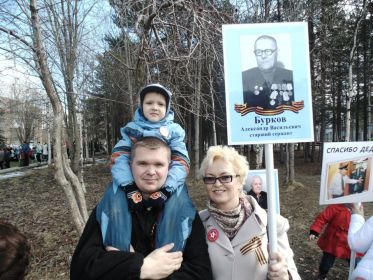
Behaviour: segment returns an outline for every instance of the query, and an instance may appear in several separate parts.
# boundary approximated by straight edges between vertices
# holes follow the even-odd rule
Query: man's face
[[[149,149],[145,147],[136,147],[135,155],[131,163],[131,167],[134,180],[139,190],[146,196],[159,190],[163,185],[166,179],[168,173],[169,163],[169,152],[166,147],[161,147],[157,149],[153,150]]]
[[[256,41],[255,46],[255,51],[262,51],[260,55],[256,55],[257,64],[260,70],[270,70],[275,67],[275,66],[277,62],[277,48],[276,43],[271,39],[267,38],[263,38]],[[266,54],[266,52],[270,52],[273,51],[272,54]]]
[[[162,94],[154,92],[150,92],[145,95],[142,106],[143,112],[146,119],[151,122],[158,122],[164,118],[165,117],[166,109],[166,100],[164,96]]]

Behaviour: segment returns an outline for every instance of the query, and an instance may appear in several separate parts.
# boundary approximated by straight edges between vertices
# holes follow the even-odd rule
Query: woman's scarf
[[[216,204],[210,201],[207,203],[207,207],[210,213],[231,241],[233,239],[243,224],[251,214],[253,211],[252,207],[246,196],[242,195],[239,198],[239,205],[235,209],[229,210],[221,210],[216,207]]]

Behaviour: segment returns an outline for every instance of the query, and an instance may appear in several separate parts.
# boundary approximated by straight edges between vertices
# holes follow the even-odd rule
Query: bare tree
[[[362,22],[365,18],[367,14],[367,12],[366,1],[364,0],[363,3],[362,9],[359,17],[357,17],[355,26],[354,30],[352,47],[350,52],[349,61],[348,80],[349,88],[347,96],[346,109],[347,110],[346,117],[346,141],[351,141],[351,105],[352,99],[355,94],[354,86],[353,81],[353,70],[354,58],[356,51],[357,45],[358,33],[360,26]]]
[[[34,89],[20,85],[14,84],[12,87],[12,95],[13,97],[10,101],[9,107],[9,111],[12,116],[13,125],[11,126],[16,127],[19,142],[21,143],[25,142],[29,143],[34,138],[35,134],[35,129],[40,127],[42,116],[42,109],[39,105],[38,99],[41,98],[39,93]]]
[[[55,69],[48,64],[48,60],[52,60],[51,65],[55,66],[57,62],[53,60],[54,56],[52,50],[47,54],[44,45],[51,37],[42,36],[50,33],[42,29],[39,13],[45,9],[38,9],[36,5],[36,0],[30,0],[29,5],[24,1],[20,0],[10,3],[15,7],[11,7],[1,15],[7,14],[9,22],[16,24],[18,19],[20,27],[17,31],[25,31],[25,34],[21,35],[14,31],[0,25],[0,31],[7,34],[9,45],[16,44],[18,52],[3,48],[1,49],[9,51],[11,55],[16,56],[27,64],[37,73],[50,101],[53,112],[53,136],[52,136],[55,178],[64,191],[70,208],[74,224],[78,232],[81,233],[88,217],[86,203],[82,187],[77,177],[74,173],[69,164],[66,150],[65,121],[65,115],[62,101],[57,91],[58,84],[58,79],[52,76],[56,74]],[[71,1],[65,0],[63,2],[68,5],[72,5]],[[46,29],[48,21],[44,21],[43,25]],[[76,44],[76,41],[68,41],[68,44]],[[62,67],[71,67],[75,66],[74,61],[71,65]],[[69,25],[65,21],[65,28]],[[70,70],[71,75],[75,69]],[[71,58],[67,59],[72,61],[75,59]],[[17,14],[16,11],[22,11]],[[13,38],[12,42],[9,38]],[[47,45],[51,48],[51,45]],[[65,47],[60,45],[59,47]]]

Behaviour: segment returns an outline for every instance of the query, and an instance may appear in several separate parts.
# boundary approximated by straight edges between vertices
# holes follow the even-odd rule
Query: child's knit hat
[[[150,92],[155,92],[161,94],[165,97],[166,103],[166,115],[167,115],[170,109],[170,106],[172,94],[169,90],[160,84],[156,83],[154,84],[150,84],[142,88],[139,92],[140,100],[140,106],[142,111],[143,109],[143,102],[146,94]]]

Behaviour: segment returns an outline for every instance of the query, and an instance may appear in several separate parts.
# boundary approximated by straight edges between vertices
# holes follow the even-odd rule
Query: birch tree
[[[348,75],[348,80],[349,88],[347,96],[346,109],[347,110],[346,117],[346,141],[351,141],[351,105],[352,99],[355,94],[353,79],[353,71],[354,57],[355,55],[358,42],[357,43],[358,37],[358,32],[362,21],[365,20],[367,13],[366,1],[364,0],[363,3],[361,12],[358,13],[361,14],[357,17],[355,25],[354,30],[352,41],[352,46],[350,52],[349,60]]]
[[[71,86],[76,64],[74,61],[77,41],[74,33],[70,33],[64,29],[69,27],[72,23],[72,17],[76,27],[83,22],[84,18],[79,21],[76,14],[71,17],[69,8],[65,14],[62,14],[68,18],[63,19],[55,17],[54,25],[48,25],[53,17],[53,9],[47,10],[56,3],[49,2],[47,1],[42,3],[46,5],[40,9],[37,5],[36,0],[25,1],[19,0],[20,1],[10,2],[1,7],[0,14],[11,26],[18,27],[17,32],[0,24],[0,31],[6,34],[7,41],[8,45],[17,46],[16,48],[7,48],[2,45],[2,49],[8,51],[9,54],[16,57],[30,67],[38,75],[50,101],[53,112],[53,136],[52,136],[55,179],[64,191],[71,211],[73,221],[78,232],[81,233],[88,217],[86,203],[81,183],[70,166],[66,151],[65,118],[63,103],[58,91],[60,87],[59,78],[55,67],[59,61],[54,59],[59,50],[53,49],[54,47],[61,48],[70,52],[65,58],[60,54],[61,64],[61,68],[68,69],[65,79],[66,91],[73,94],[74,90]],[[52,36],[44,37],[49,34],[49,31],[66,32],[64,39]],[[65,0],[57,3],[57,5],[66,5],[71,7],[79,2]],[[40,16],[41,12],[50,17],[44,17],[41,23]],[[55,44],[50,44],[50,38],[56,38]],[[72,40],[66,40],[71,36]],[[58,31],[57,27],[63,28]],[[45,10],[50,11],[49,15]],[[77,13],[73,8],[73,13]],[[74,103],[71,107],[75,107]],[[46,50],[47,45],[48,53]]]

